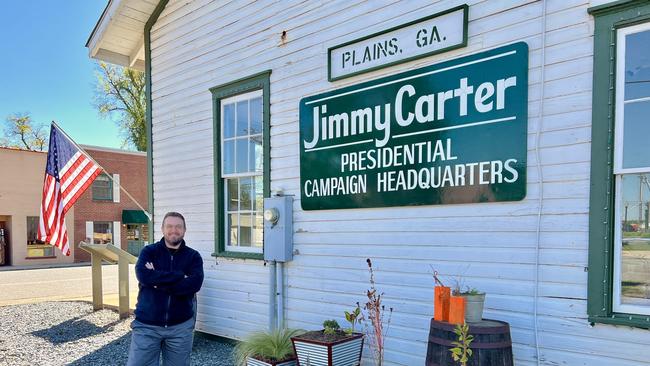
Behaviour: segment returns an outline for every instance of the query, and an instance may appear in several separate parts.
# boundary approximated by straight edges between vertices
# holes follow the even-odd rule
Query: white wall
[[[327,48],[456,6],[462,1],[281,1],[170,1],[152,30],[154,200],[156,223],[168,209],[184,212],[188,221],[187,242],[201,252],[206,264],[206,279],[201,293],[197,329],[235,339],[267,325],[267,270],[261,261],[211,258],[214,249],[212,108],[209,88],[271,69],[271,187],[297,196],[294,207],[295,248],[301,253],[288,265],[287,316],[290,327],[317,329],[325,318],[343,319],[343,311],[352,309],[356,301],[363,301],[368,277],[365,258],[373,258],[385,305],[395,308],[387,342],[386,361],[393,365],[422,365],[432,308],[433,286],[429,265],[448,275],[465,274],[468,285],[487,291],[485,316],[510,322],[517,365],[533,364],[536,356],[533,309],[535,286],[538,290],[538,336],[542,365],[648,365],[649,331],[604,325],[588,326],[586,310],[593,20],[587,13],[589,0],[539,1],[470,1],[468,47],[331,83],[327,81]],[[303,97],[523,40],[530,46],[528,166],[528,196],[521,202],[302,212],[299,199],[298,101]],[[539,153],[543,176],[543,202],[539,244],[536,240],[540,191],[535,135],[541,125]],[[542,52],[545,56],[544,102],[540,104]],[[544,7],[546,11],[546,34],[542,37]],[[287,30],[287,43],[281,43],[280,34]]]

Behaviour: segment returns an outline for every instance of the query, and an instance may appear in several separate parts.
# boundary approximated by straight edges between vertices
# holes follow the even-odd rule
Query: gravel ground
[[[120,320],[117,312],[110,310],[92,311],[92,305],[85,302],[70,302],[48,302],[0,307],[0,366],[39,365],[125,365],[127,358],[131,335],[129,326],[133,318]],[[220,342],[198,335],[194,339],[192,358],[192,365],[207,365],[224,366],[233,364],[231,357],[232,345]]]

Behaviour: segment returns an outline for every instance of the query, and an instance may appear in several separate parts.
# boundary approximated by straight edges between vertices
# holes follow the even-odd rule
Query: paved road
[[[82,266],[80,267],[67,267],[40,269],[30,269],[6,271],[0,271],[0,306],[28,303],[35,303],[54,300],[92,300],[91,266]],[[104,303],[112,304],[114,298],[117,305],[118,287],[118,270],[117,265],[104,265],[102,270],[103,276],[103,283]],[[130,278],[129,283],[132,300],[137,293],[137,279],[135,278],[134,265],[130,265]],[[136,303],[133,299],[129,304],[132,309]]]

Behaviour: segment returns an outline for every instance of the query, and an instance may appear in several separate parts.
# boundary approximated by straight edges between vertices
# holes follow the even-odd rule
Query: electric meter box
[[[275,196],[264,199],[264,259],[270,261],[284,262],[291,261],[293,256],[293,215],[292,211],[293,203],[293,196]]]

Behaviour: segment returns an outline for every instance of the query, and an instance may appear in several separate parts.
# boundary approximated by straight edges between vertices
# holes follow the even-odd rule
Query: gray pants
[[[166,366],[183,366],[190,365],[190,358],[193,342],[193,332],[195,321],[194,317],[182,323],[167,327],[148,325],[135,320],[131,323],[132,335],[127,366],[158,366],[161,352],[162,352],[162,364]]]

